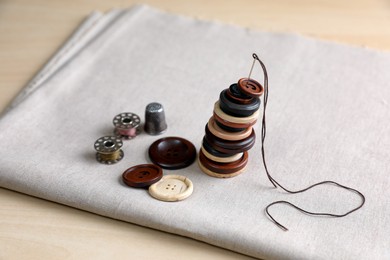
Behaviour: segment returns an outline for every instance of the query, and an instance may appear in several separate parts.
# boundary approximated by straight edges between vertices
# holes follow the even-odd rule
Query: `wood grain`
[[[192,1],[170,0],[165,1],[151,0],[147,1],[95,0],[1,0],[0,6],[0,112],[61,45],[82,20],[93,10],[105,11],[115,7],[127,7],[142,2],[170,12],[210,20],[219,20],[226,23],[268,31],[289,32],[298,33],[317,38],[383,50],[390,50],[390,0],[319,0],[315,1],[305,0],[266,0]],[[40,259],[89,258],[100,259],[114,258],[151,259],[170,259],[174,258],[197,259],[247,259],[247,257],[193,240],[102,217],[0,188],[0,259]]]

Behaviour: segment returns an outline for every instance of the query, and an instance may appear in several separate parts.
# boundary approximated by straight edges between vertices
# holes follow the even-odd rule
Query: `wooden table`
[[[190,239],[91,214],[86,212],[0,188],[0,259],[47,259],[80,258],[172,259],[176,258],[193,259],[249,259],[248,257]],[[390,50],[390,2],[386,0],[320,0],[316,1],[298,0],[267,0],[193,1],[171,0],[163,1],[139,1],[170,12],[210,20],[217,20],[242,26],[268,31],[293,32],[327,40],[385,50]],[[65,0],[61,1],[39,0],[1,0],[0,8],[0,111],[4,109],[9,102],[48,59],[87,15],[93,10],[105,11],[115,7],[129,7],[137,1],[127,0]],[[7,160],[6,155],[0,155],[1,160]]]

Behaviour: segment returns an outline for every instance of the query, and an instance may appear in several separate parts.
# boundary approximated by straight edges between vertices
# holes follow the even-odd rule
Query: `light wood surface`
[[[111,259],[115,258],[136,259],[249,259],[247,257],[193,240],[106,218],[4,189],[0,189],[0,259],[62,259],[67,258],[86,259]],[[328,40],[390,51],[390,1],[386,0],[276,0],[243,0],[193,1],[171,0],[164,1],[150,0],[136,3],[146,3],[173,13],[186,15],[208,20],[219,20],[223,22],[268,31],[293,32]],[[56,50],[87,15],[93,10],[105,11],[115,7],[129,7],[137,1],[103,0],[56,0],[0,0],[0,112]],[[6,156],[1,155],[2,160],[6,160]]]

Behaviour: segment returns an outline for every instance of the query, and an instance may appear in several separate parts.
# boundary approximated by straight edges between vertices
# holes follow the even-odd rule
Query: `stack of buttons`
[[[262,85],[253,79],[242,78],[236,84],[232,84],[229,88],[221,91],[219,101],[215,102],[213,115],[210,119],[205,128],[205,134],[199,154],[198,161],[199,166],[203,172],[213,177],[222,178],[228,178],[236,176],[240,174],[245,170],[248,160],[248,150],[252,148],[255,143],[255,132],[252,127],[257,121],[259,114],[260,101],[259,97],[263,94],[264,89]]]

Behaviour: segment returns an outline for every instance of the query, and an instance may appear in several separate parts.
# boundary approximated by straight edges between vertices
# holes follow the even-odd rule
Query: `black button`
[[[239,117],[247,117],[251,115],[257,111],[259,109],[260,105],[260,99],[258,98],[252,98],[250,103],[245,104],[235,103],[238,101],[229,100],[226,93],[227,93],[228,89],[224,89],[220,94],[220,107],[222,111],[229,115]]]

